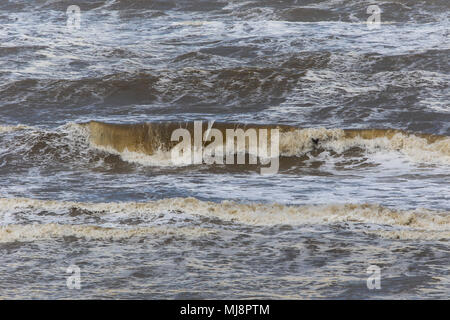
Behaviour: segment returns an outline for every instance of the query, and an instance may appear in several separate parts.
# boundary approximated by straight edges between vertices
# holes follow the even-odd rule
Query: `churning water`
[[[450,291],[450,68],[448,58],[450,51],[449,1],[445,0],[390,0],[377,3],[381,11],[379,28],[369,28],[367,8],[376,1],[239,0],[0,0],[0,298],[185,298],[189,299],[244,298],[298,299],[305,298],[448,298]],[[171,134],[176,127],[190,128],[196,120],[213,121],[220,130],[238,127],[280,128],[279,169],[275,175],[260,175],[260,164],[176,164],[171,156]],[[81,290],[66,287],[68,266],[77,265],[81,272]],[[369,290],[366,282],[371,264],[381,269],[381,289]],[[81,10],[74,21],[66,8],[74,4]]]

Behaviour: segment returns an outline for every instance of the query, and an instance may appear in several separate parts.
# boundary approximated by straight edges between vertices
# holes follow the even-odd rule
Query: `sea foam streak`
[[[50,224],[14,225],[10,225],[0,226],[0,243],[4,243],[17,241],[26,242],[37,240],[46,240],[54,238],[72,237],[83,238],[93,240],[116,240],[132,238],[140,238],[153,235],[158,237],[169,236],[177,236],[185,238],[194,238],[215,233],[215,231],[201,228],[190,228],[184,227],[180,228],[160,227],[139,227],[124,229],[126,228],[108,228],[90,225],[74,225],[50,223]]]
[[[31,129],[33,128],[25,125],[14,125],[16,126],[8,125],[0,125],[0,134],[14,131],[23,130]]]
[[[88,211],[95,215],[104,215],[113,214],[134,217],[171,213],[185,214],[196,216],[214,217],[223,220],[243,224],[259,226],[290,225],[323,225],[346,222],[351,223],[363,223],[380,225],[383,229],[384,227],[395,228],[395,235],[379,231],[378,235],[395,238],[442,239],[450,239],[450,213],[424,209],[408,210],[396,210],[373,204],[338,204],[293,206],[278,204],[268,204],[254,203],[244,204],[231,201],[224,201],[219,203],[204,201],[193,198],[174,198],[155,201],[141,202],[90,203],[44,200],[39,200],[24,198],[0,198],[0,217],[17,212],[38,212],[43,211],[64,214],[75,208]],[[84,235],[77,227],[71,227],[62,231],[53,231],[54,227],[48,227],[49,232],[55,235],[69,233]],[[144,230],[120,231],[123,237],[132,236],[136,233],[147,232]],[[5,234],[18,227],[9,230],[5,225],[1,232]]]

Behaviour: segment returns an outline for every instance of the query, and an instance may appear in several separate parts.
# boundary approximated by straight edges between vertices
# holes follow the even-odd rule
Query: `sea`
[[[80,0],[0,0],[0,299],[449,299],[450,289],[450,1],[444,0]],[[196,123],[223,135],[230,129],[278,131],[277,157],[251,163],[250,148],[236,149],[229,161],[201,162],[178,161],[173,149],[180,140],[171,138],[177,128],[191,134]],[[269,165],[267,160],[277,160],[276,171],[265,175],[261,169]],[[244,164],[231,161],[243,154]]]

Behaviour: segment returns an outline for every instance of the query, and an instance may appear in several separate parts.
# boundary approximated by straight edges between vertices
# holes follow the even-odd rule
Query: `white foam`
[[[73,237],[91,239],[117,240],[129,238],[140,238],[152,235],[160,237],[163,236],[180,236],[189,238],[193,238],[213,234],[215,231],[202,228],[189,228],[185,227],[181,228],[156,227],[120,228],[108,228],[89,225],[66,225],[51,223],[53,224],[12,225],[0,226],[0,243],[4,243],[18,241],[25,242],[37,240],[43,240],[55,238],[69,237]]]
[[[405,156],[410,160],[416,162],[450,164],[450,138],[447,137],[440,140],[430,143],[424,138],[411,134],[409,135],[399,132],[390,137],[379,137],[367,139],[358,136],[350,138],[346,138],[344,129],[331,129],[320,128],[316,129],[303,129],[282,133],[280,141],[280,153],[287,156],[302,155],[313,150],[316,146],[312,139],[318,139],[321,147],[327,150],[331,150],[337,153],[342,153],[352,148],[357,147],[364,149],[367,154],[375,153],[396,151]]]
[[[15,131],[31,129],[33,128],[25,125],[18,124],[20,125],[11,126],[9,125],[0,125],[0,133],[5,133]]]
[[[130,216],[142,216],[147,217],[153,215],[170,212],[178,212],[191,215],[214,217],[233,222],[251,225],[263,225],[270,226],[283,224],[292,225],[319,224],[329,224],[345,222],[374,224],[399,228],[407,230],[417,230],[427,233],[440,232],[445,238],[450,230],[450,213],[424,209],[408,210],[395,210],[372,204],[338,204],[291,206],[274,203],[270,204],[253,203],[243,204],[232,201],[224,201],[220,203],[203,201],[193,198],[176,198],[145,202],[84,203],[47,200],[39,200],[24,198],[0,198],[0,216],[7,213],[28,211],[37,212],[42,211],[63,213],[74,207],[82,210],[86,210],[102,215],[112,214]]]

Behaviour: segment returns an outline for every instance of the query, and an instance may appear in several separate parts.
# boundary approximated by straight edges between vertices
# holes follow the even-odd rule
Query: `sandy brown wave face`
[[[176,129],[183,128],[189,131],[191,138],[194,139],[194,122],[177,122],[155,123],[131,124],[111,124],[92,121],[85,125],[89,128],[90,134],[90,142],[98,146],[111,147],[122,153],[126,149],[132,152],[138,152],[152,155],[157,149],[169,150],[179,143],[178,141],[171,141],[172,134]],[[278,129],[283,132],[293,131],[296,128],[288,126],[272,125],[238,124],[214,123],[213,128],[217,129],[221,131],[225,142],[226,132],[227,129],[241,129],[246,130],[252,128],[258,133],[258,129]],[[208,122],[202,122],[202,134],[208,130]],[[270,138],[270,130],[268,130],[268,138]],[[205,142],[206,146],[210,142]]]
[[[438,162],[450,165],[450,137],[419,133],[412,133],[395,129],[340,129],[308,128],[302,129],[291,126],[281,125],[237,124],[227,123],[214,123],[212,127],[221,131],[225,143],[227,129],[256,129],[256,133],[260,134],[258,129],[267,129],[269,141],[271,129],[279,129],[280,133],[279,151],[282,156],[301,156],[314,150],[330,150],[337,153],[341,153],[352,148],[358,148],[368,151],[398,151],[419,162]],[[180,142],[171,140],[171,135],[177,128],[186,128],[194,140],[194,122],[145,123],[141,124],[112,124],[93,121],[82,125],[89,129],[90,143],[96,147],[116,151],[120,153],[127,152],[152,155],[161,150],[168,151]],[[208,131],[208,122],[202,122],[202,133]],[[208,145],[209,141],[203,144]]]

